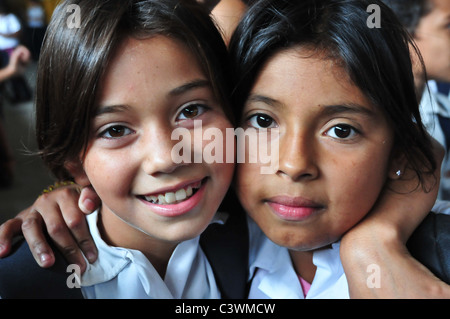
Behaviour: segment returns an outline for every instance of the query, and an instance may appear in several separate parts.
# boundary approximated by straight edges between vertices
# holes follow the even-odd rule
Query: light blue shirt
[[[107,245],[101,238],[97,225],[98,211],[87,217],[91,233],[98,250],[98,260],[93,264],[89,264],[87,269],[81,278],[81,287],[84,297],[90,299],[127,299],[131,298],[143,299],[152,298],[165,299],[220,298],[220,293],[216,283],[212,269],[207,259],[199,245],[199,237],[180,243],[174,251],[169,261],[165,277],[161,278],[147,258],[140,251]]]
[[[443,146],[446,151],[441,168],[441,174],[439,194],[438,198],[442,200],[450,200],[450,146],[446,140],[444,133],[439,121],[439,116],[450,120],[450,99],[446,96],[432,90],[433,81],[429,81],[430,87],[430,91],[427,89],[424,90],[420,104],[420,110],[423,123],[429,134]]]
[[[279,246],[274,243],[267,238],[253,221],[249,219],[250,248],[250,270],[249,277],[253,278],[249,293],[249,299],[303,299],[305,298],[297,275],[292,264],[287,248]],[[307,295],[307,299],[329,298],[349,298],[348,286],[343,267],[340,261],[339,251],[340,243],[334,243],[331,247],[318,250],[313,254],[313,262],[317,268],[315,276],[310,289]]]

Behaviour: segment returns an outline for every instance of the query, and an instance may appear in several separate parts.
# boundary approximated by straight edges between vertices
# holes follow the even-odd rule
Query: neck
[[[160,276],[164,279],[169,260],[173,252],[177,245],[177,243],[164,242],[156,238],[152,237],[127,223],[107,208],[103,206],[100,213],[98,227],[102,238],[108,245],[113,246],[137,250],[141,251],[151,263]]]
[[[418,102],[419,104],[422,98],[423,92],[425,88],[425,81],[423,73],[422,75],[418,75],[414,77],[416,94]]]
[[[411,55],[412,68],[413,72],[415,89],[417,97],[419,104],[422,97],[423,92],[425,88],[425,70],[422,66],[418,57],[414,54]],[[417,42],[421,40],[417,38],[416,38],[413,39]],[[413,50],[411,50],[411,52],[416,52]]]
[[[313,263],[313,251],[300,251],[288,250],[295,270],[298,276],[302,277],[305,280],[310,283],[313,281],[317,267]]]

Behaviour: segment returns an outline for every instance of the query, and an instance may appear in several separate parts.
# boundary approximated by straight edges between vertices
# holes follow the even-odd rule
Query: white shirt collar
[[[450,99],[446,96],[438,92],[433,91],[429,88],[425,87],[421,98],[420,105],[421,116],[425,117],[430,116],[434,114],[438,114],[445,117],[450,117]]]
[[[99,252],[97,261],[93,264],[89,264],[86,272],[82,275],[81,282],[83,294],[88,298],[201,298],[220,298],[220,293],[215,281],[213,272],[209,263],[199,245],[199,237],[180,243],[175,249],[169,261],[164,281],[159,275],[149,261],[140,251],[107,245],[102,239],[97,227],[98,211],[88,216],[88,222],[92,236]]]
[[[287,248],[278,246],[267,238],[253,221],[249,219],[250,249],[250,263],[249,280],[252,280],[250,289],[249,298],[295,299],[299,298],[304,299],[303,292],[297,275],[292,264]],[[315,276],[308,294],[306,298],[349,298],[348,286],[344,271],[340,260],[339,251],[340,243],[333,243],[331,247],[316,251],[313,255],[313,262],[317,268]]]

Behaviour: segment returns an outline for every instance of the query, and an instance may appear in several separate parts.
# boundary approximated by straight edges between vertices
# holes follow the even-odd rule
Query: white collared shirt
[[[81,278],[81,286],[84,297],[90,299],[128,299],[132,298],[141,299],[153,298],[164,299],[215,298],[220,298],[220,293],[215,281],[214,275],[211,267],[199,244],[199,237],[180,243],[175,249],[169,261],[164,279],[162,279],[147,258],[140,251],[107,245],[100,236],[97,226],[98,210],[87,217],[91,233],[98,250],[98,260],[93,264],[89,264],[87,269]]]
[[[439,194],[438,198],[444,200],[450,200],[450,147],[449,142],[446,138],[443,129],[440,124],[439,117],[450,119],[450,99],[446,96],[432,90],[430,86],[430,91],[427,89],[424,90],[420,104],[420,109],[422,120],[426,129],[430,135],[440,143],[445,148],[445,156],[442,162]],[[429,86],[434,82],[429,81]]]
[[[288,250],[275,244],[266,237],[255,223],[249,219],[250,249],[250,268],[249,277],[253,278],[249,293],[249,299],[303,299],[305,298],[297,275],[291,261]],[[340,261],[339,251],[340,243],[335,243],[329,248],[324,248],[313,253],[313,262],[317,268],[314,279],[306,298],[308,299],[319,298],[349,298],[348,286],[343,267]]]
[[[422,97],[420,103],[420,110],[423,123],[430,135],[432,136],[440,143],[445,147],[447,146],[444,135],[438,121],[436,120],[436,116],[439,115],[450,119],[450,100],[445,96],[437,92],[429,91],[426,87],[423,92]]]
[[[11,14],[6,14],[0,15],[0,34],[11,35],[21,30],[21,26],[20,22],[14,14],[10,13]],[[19,43],[18,38],[12,38],[5,36],[0,35],[0,50],[3,50],[15,48]]]

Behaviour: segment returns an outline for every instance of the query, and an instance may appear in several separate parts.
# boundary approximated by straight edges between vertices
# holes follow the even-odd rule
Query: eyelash
[[[187,121],[200,116],[206,112],[210,108],[205,105],[198,103],[193,103],[183,106],[177,117],[177,121]],[[124,125],[115,124],[108,127],[103,130],[99,133],[99,137],[112,140],[122,138],[126,136],[134,133],[134,131]],[[187,110],[193,108],[191,107],[196,107],[196,113],[189,119],[186,115],[182,113]],[[120,133],[119,132],[120,136],[113,136],[113,130],[120,131],[125,131],[125,133]],[[182,116],[186,117],[181,119],[179,118]]]
[[[209,107],[203,104],[194,102],[182,107],[176,118],[177,121],[187,121],[200,116],[206,112],[210,109]],[[192,107],[196,107],[196,112],[193,116],[189,118],[184,114],[182,113],[185,111],[192,108]],[[182,119],[180,119],[180,115],[181,117],[182,115],[186,118]],[[200,112],[198,111],[201,110]]]
[[[332,138],[340,140],[349,140],[353,138],[360,133],[359,131],[350,125],[346,124],[337,124],[325,132],[325,135],[329,136]],[[270,116],[266,114],[261,113],[257,113],[252,115],[247,118],[249,125],[255,128],[274,128],[269,126],[273,124],[277,125],[276,124],[275,120]],[[263,120],[270,123],[269,125],[265,126],[257,120]],[[348,134],[347,136],[339,136],[336,130],[339,129],[341,133]],[[332,130],[335,130],[333,135]]]
[[[259,113],[249,116],[247,119],[248,124],[253,127],[259,129],[269,128],[273,128],[277,126],[269,127],[272,124],[276,125],[276,123],[274,119],[270,116],[266,114],[262,113]],[[270,123],[269,125],[264,127],[259,121],[259,120],[267,122],[271,122]]]
[[[325,135],[329,136],[332,138],[340,140],[349,140],[353,138],[360,133],[359,131],[350,125],[346,124],[337,124],[332,127],[325,132]],[[339,129],[337,128],[339,128],[341,132],[348,131],[349,129],[349,136],[347,136],[341,137],[336,134],[336,130],[334,134],[336,136],[331,136],[330,132],[333,130]]]
[[[111,125],[102,131],[99,135],[101,137],[107,139],[112,139],[110,140],[116,139],[123,138],[123,137],[134,133],[134,131],[127,127],[123,125]],[[111,134],[114,129],[118,129],[128,131],[127,134],[119,136],[112,136]],[[110,136],[105,136],[108,134]]]

